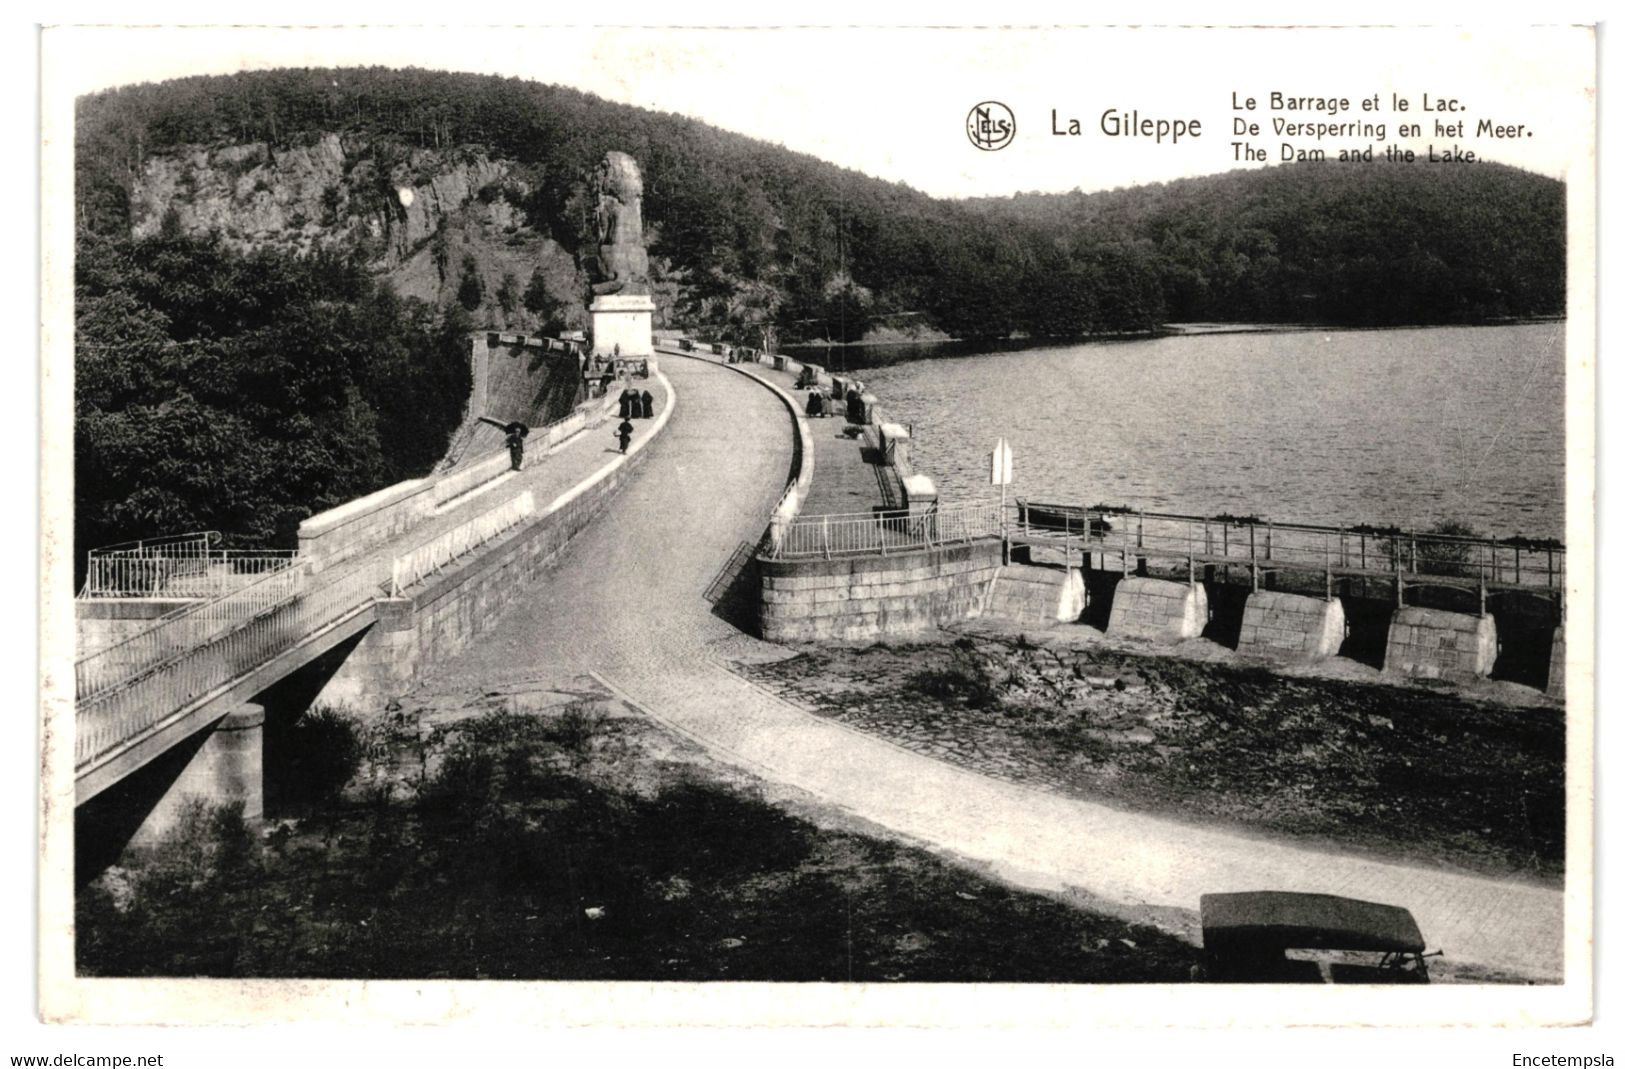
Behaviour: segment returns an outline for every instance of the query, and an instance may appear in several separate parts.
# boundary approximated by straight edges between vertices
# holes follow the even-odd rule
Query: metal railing
[[[187,649],[206,643],[211,637],[297,598],[305,588],[308,569],[300,565],[269,572],[221,597],[188,605],[153,622],[152,626],[128,638],[79,659],[75,665],[76,700],[83,701],[110,690],[175,658]]]
[[[86,579],[80,593],[80,597],[148,597],[162,589],[171,577],[191,574],[202,571],[220,537],[219,532],[205,531],[128,542],[90,550],[87,555]]]
[[[126,674],[110,687],[100,686],[96,678],[85,676],[85,660],[76,665],[76,764],[82,769],[109,752],[129,745],[195,703],[347,616],[366,610],[381,593],[381,576],[373,569],[362,569],[337,577],[322,576],[323,582],[297,596],[286,598],[195,643],[178,649],[134,676]]]
[[[401,592],[530,518],[535,512],[533,492],[527,490],[509,501],[443,533],[393,561],[390,588],[392,596],[400,597]]]
[[[1329,584],[1334,576],[1390,579],[1403,597],[1403,588],[1436,585],[1492,590],[1521,589],[1561,598],[1565,581],[1566,549],[1554,540],[1482,537],[1386,528],[1278,523],[1254,517],[1188,515],[1020,502],[1005,510],[996,504],[963,504],[915,514],[893,509],[864,514],[808,516],[771,524],[762,552],[770,559],[820,558],[891,553],[913,548],[1002,535],[1016,542],[1063,544],[1076,552],[1100,553],[1103,567],[1135,568],[1142,559],[1180,560],[1193,569],[1197,564],[1247,568],[1256,586],[1269,572],[1288,570],[1323,574]]]
[[[311,577],[309,563],[293,557],[288,565],[262,574],[221,597],[184,607],[130,638],[81,659],[75,665],[76,705],[76,763],[82,768],[139,739],[185,709],[344,618],[369,607],[377,599],[407,587],[527,519],[535,510],[533,494],[529,491],[395,559],[387,575],[376,560],[347,572]]]
[[[269,573],[292,567],[297,561],[296,550],[223,550],[212,548],[221,536],[212,530],[138,541],[88,551],[86,577],[79,596],[83,598],[171,598],[184,599],[221,597]]]
[[[863,555],[881,555],[930,546],[1002,536],[1004,524],[1000,505],[973,503],[915,513],[893,510],[859,514],[805,516],[781,525],[766,547],[766,555],[773,559],[822,558]]]
[[[1190,563],[1248,567],[1255,581],[1269,571],[1290,570],[1372,578],[1389,578],[1402,586],[1437,585],[1543,589],[1560,596],[1565,581],[1566,549],[1555,540],[1483,537],[1365,526],[1334,526],[1272,522],[1258,517],[1204,516],[1077,507],[1026,502],[1016,505],[1007,533],[1014,541],[1067,541],[1077,548],[1102,553],[1106,563],[1144,558],[1183,559]]]

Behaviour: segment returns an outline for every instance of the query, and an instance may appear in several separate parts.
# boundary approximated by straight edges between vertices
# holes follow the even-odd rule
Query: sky
[[[1590,163],[1595,46],[1589,31],[1573,27],[1385,28],[763,28],[367,27],[310,28],[118,27],[52,29],[43,35],[46,108],[83,92],[185,75],[292,66],[394,65],[500,74],[577,87],[616,101],[690,116],[940,196],[1003,195],[1022,190],[1091,191],[1282,162],[1280,146],[1383,149],[1398,139],[1399,120],[1420,122],[1423,136],[1404,142],[1420,155],[1456,148],[1556,177]],[[1016,137],[1000,151],[981,151],[968,138],[964,125],[972,106],[989,99],[1006,104],[1016,119]],[[1179,138],[1108,136],[1101,123],[1108,110],[1145,120],[1200,124],[1200,133]],[[1385,140],[1364,131],[1320,142],[1276,135],[1276,121],[1384,122]],[[1469,136],[1480,120],[1525,128],[1527,137],[1440,136],[1433,123],[1463,119]],[[1286,98],[1349,100],[1347,113],[1269,107],[1274,92]],[[1465,111],[1422,114],[1423,106],[1454,99]],[[1263,154],[1264,160],[1237,160],[1239,139]],[[1236,119],[1259,124],[1259,135],[1236,137]],[[1413,111],[1403,116],[1392,109],[1394,93],[1409,99]],[[1375,95],[1381,110],[1363,111],[1362,101]]]

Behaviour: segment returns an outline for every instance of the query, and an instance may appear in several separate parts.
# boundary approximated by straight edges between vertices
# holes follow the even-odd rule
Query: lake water
[[[1462,521],[1488,536],[1562,537],[1564,489],[1564,334],[1562,322],[1489,327],[1197,335],[928,358],[858,371],[893,419],[914,423],[916,467],[936,479],[945,503],[999,496],[988,484],[987,455],[998,436],[1009,438],[1016,458],[1012,496],[1090,504],[1105,502],[1168,512],[1252,514],[1283,522],[1392,524],[1420,529],[1442,521]],[[849,350],[831,363],[873,363],[895,354]]]

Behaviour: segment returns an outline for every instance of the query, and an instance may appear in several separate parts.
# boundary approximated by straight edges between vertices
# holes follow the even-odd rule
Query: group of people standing
[[[619,413],[621,421],[616,431],[621,453],[626,454],[634,428],[630,420],[652,417],[654,413],[654,397],[648,390],[640,391],[628,387],[622,393],[619,400]]]

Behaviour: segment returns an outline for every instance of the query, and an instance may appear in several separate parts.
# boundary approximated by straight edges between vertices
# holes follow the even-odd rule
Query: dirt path
[[[1095,904],[1163,916],[1169,926],[1185,927],[1201,893],[1268,888],[1331,893],[1402,904],[1413,910],[1431,946],[1443,948],[1451,961],[1536,980],[1559,980],[1563,969],[1563,895],[1518,883],[1275,844],[1122,811],[994,780],[913,753],[801,711],[728,670],[728,661],[776,659],[783,651],[746,637],[713,612],[704,594],[741,544],[754,542],[781,490],[791,455],[791,426],[780,401],[762,387],[723,367],[673,357],[662,364],[678,395],[673,419],[641,471],[586,535],[571,546],[548,581],[507,614],[492,634],[423,683],[426,689],[443,691],[555,676],[562,683],[586,670],[672,729],[770,778],[802,789],[852,814],[991,868],[1011,882],[1041,890],[1083,892]]]

